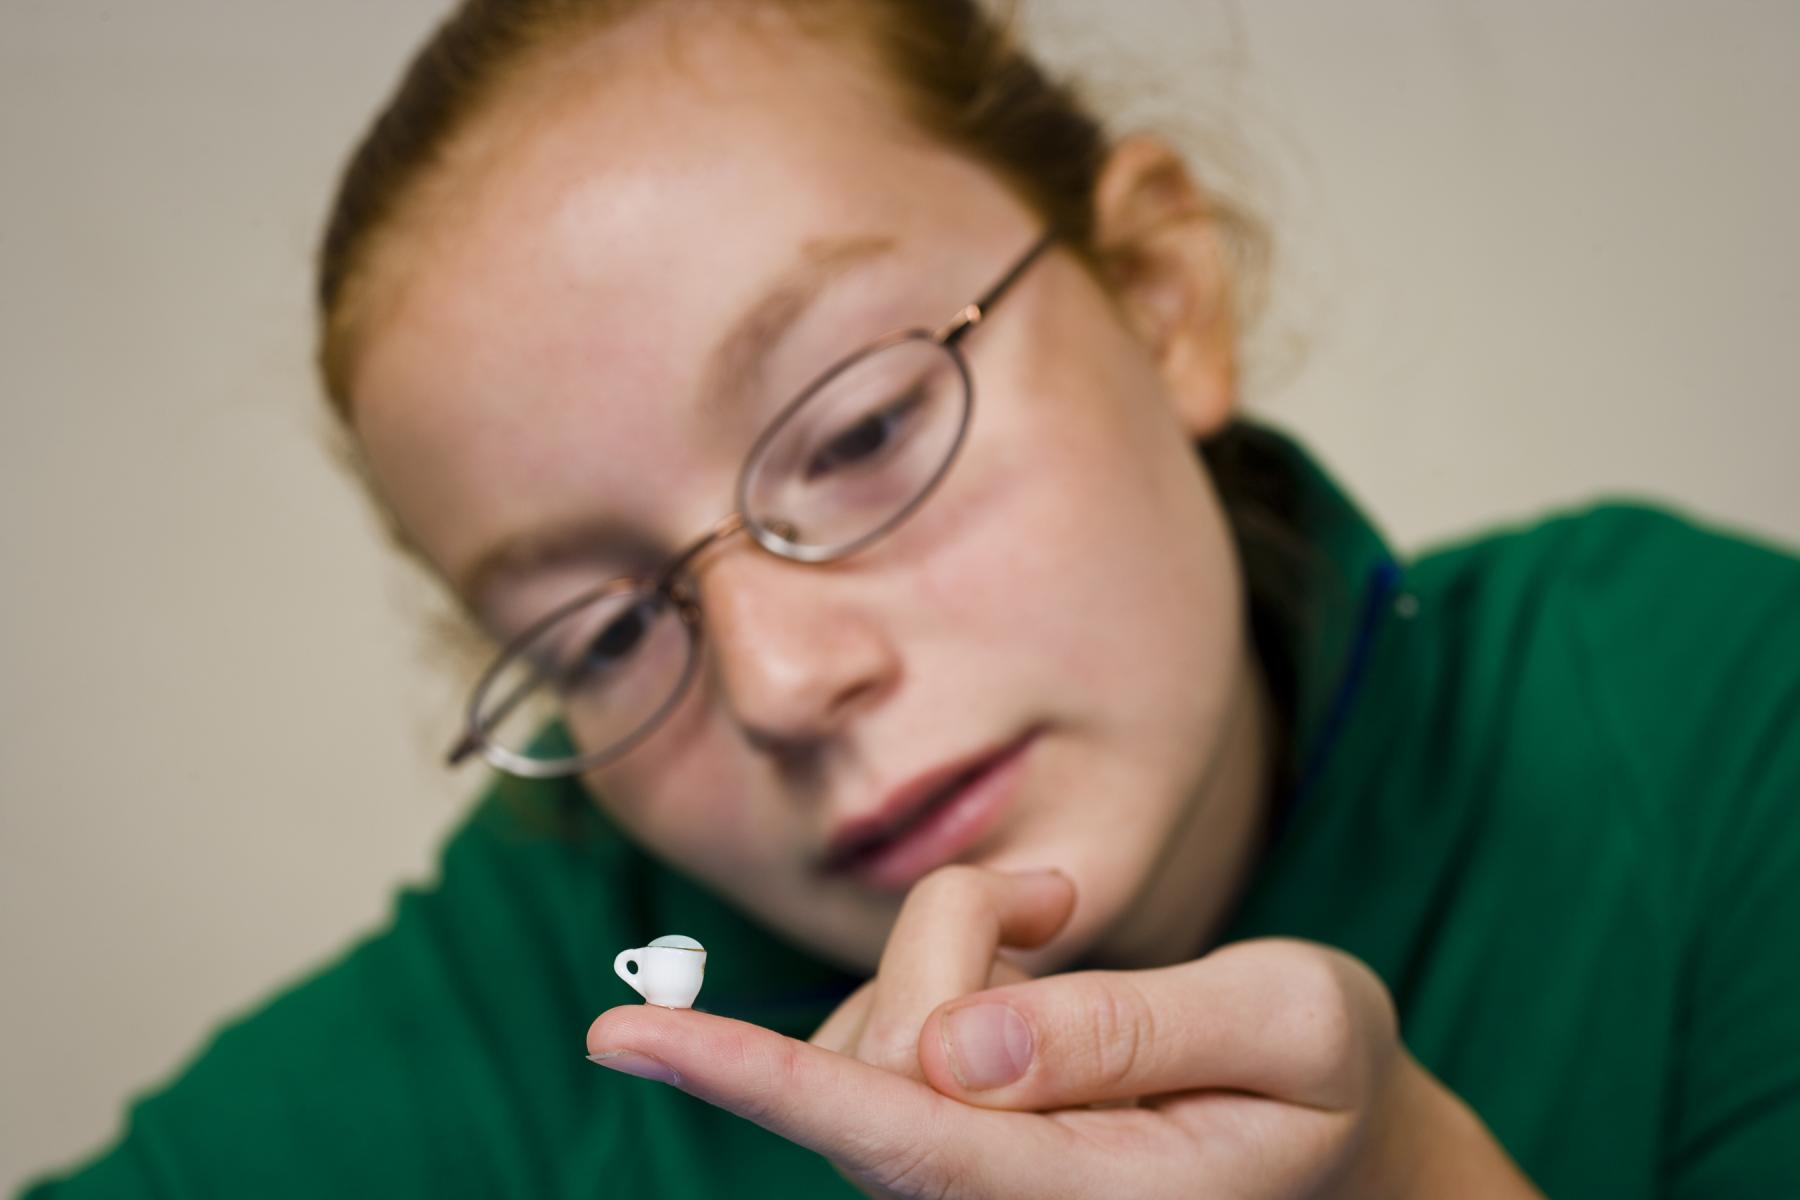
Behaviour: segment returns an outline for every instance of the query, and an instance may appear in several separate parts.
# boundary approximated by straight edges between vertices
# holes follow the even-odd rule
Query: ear
[[[1223,246],[1204,194],[1193,180],[1180,156],[1162,140],[1145,135],[1130,135],[1118,143],[1103,166],[1095,194],[1095,234],[1103,274],[1127,322],[1155,355],[1179,420],[1194,439],[1212,436],[1225,426],[1236,407],[1236,334]]]

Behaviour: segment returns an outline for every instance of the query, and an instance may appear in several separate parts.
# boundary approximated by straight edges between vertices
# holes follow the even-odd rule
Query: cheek
[[[1102,688],[1119,679],[1137,690],[1157,679],[1205,669],[1230,648],[1228,631],[1209,637],[1195,632],[1204,624],[1230,626],[1235,608],[1236,567],[1222,514],[1195,452],[1165,406],[1155,378],[1126,348],[1106,347],[1058,368],[1035,372],[990,404],[986,425],[945,499],[921,531],[919,603],[972,654],[1006,654],[1008,671],[1053,672],[1060,683]]]
[[[705,709],[703,681],[698,681],[660,730],[616,764],[590,773],[583,779],[606,813],[635,839],[680,866],[708,878],[722,881],[778,857],[788,835],[781,814],[750,786],[754,774],[741,749],[729,738],[721,737]]]

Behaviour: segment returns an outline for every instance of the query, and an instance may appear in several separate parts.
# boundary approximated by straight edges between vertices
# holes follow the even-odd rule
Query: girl
[[[320,288],[324,382],[394,530],[497,644],[451,757],[482,757],[506,776],[448,848],[438,888],[404,897],[393,927],[219,1038],[180,1082],[140,1105],[119,1148],[38,1196],[250,1194],[1120,1196],[1768,1195],[1800,1192],[1800,966],[1800,744],[1786,736],[1800,701],[1800,565],[1643,508],[1603,507],[1403,564],[1300,446],[1238,415],[1236,352],[1255,234],[1155,138],[1112,139],[971,5],[954,0],[469,0],[430,43],[350,164],[324,241]],[[611,955],[667,931],[698,937],[713,967],[697,1012],[624,1006]]]

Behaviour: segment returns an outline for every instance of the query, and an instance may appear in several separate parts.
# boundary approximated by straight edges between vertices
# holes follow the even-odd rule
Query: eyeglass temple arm
[[[461,736],[458,742],[454,744],[446,754],[445,762],[447,766],[457,766],[478,750],[480,745],[480,740],[473,731],[465,731]]]
[[[1042,235],[1011,269],[986,292],[962,310],[957,316],[940,334],[938,340],[946,345],[954,344],[983,319],[987,312],[1014,284],[1036,260],[1058,240],[1058,231],[1053,228]]]

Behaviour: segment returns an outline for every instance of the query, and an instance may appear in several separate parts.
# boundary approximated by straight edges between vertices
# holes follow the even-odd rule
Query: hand
[[[1270,938],[1224,947],[1194,962],[1156,971],[1075,973],[1001,987],[944,1004],[925,1019],[916,1049],[923,1082],[756,1026],[697,1012],[627,1006],[604,1013],[589,1030],[588,1045],[610,1067],[657,1077],[824,1155],[871,1194],[899,1196],[1190,1196],[1200,1192],[1237,1196],[1501,1196],[1537,1194],[1467,1108],[1411,1059],[1398,1042],[1391,1000],[1377,977],[1354,958],[1312,943]],[[1088,1104],[1142,1097],[1139,1107],[1094,1110]],[[1007,1065],[1023,1067],[1010,1082],[1002,1080]]]
[[[1011,874],[959,865],[938,869],[920,881],[909,892],[886,942],[875,976],[841,1004],[814,1033],[810,1043],[917,1080],[925,1079],[920,1063],[919,1035],[929,1015],[945,1002],[988,987],[1029,979],[1028,974],[999,954],[1001,947],[1029,949],[1043,945],[1065,924],[1074,907],[1075,891],[1069,878],[1056,871]]]

